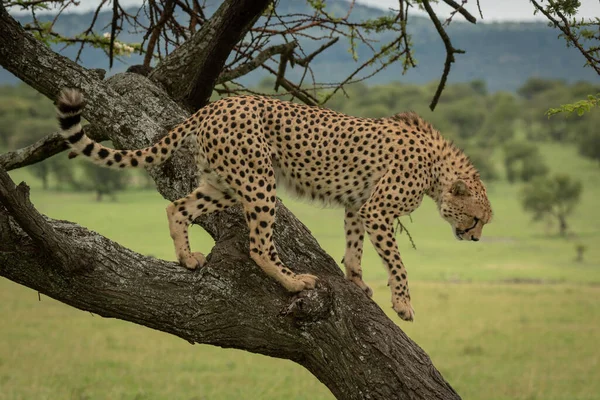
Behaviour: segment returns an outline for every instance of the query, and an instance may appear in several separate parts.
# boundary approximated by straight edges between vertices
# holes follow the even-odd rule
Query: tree
[[[547,175],[548,169],[543,160],[538,148],[533,144],[520,141],[511,141],[504,146],[505,157],[504,162],[507,180],[511,183],[518,181],[528,182],[539,176]]]
[[[116,192],[124,190],[129,176],[123,171],[117,171],[106,168],[103,168],[88,162],[84,162],[82,165],[85,175],[85,179],[82,185],[84,189],[96,191],[96,201],[102,201],[104,195],[110,196],[112,200],[116,200]]]
[[[585,119],[581,125],[581,128],[575,138],[578,145],[579,152],[581,155],[596,161],[600,163],[600,131],[598,128],[600,121],[600,113],[594,112],[585,116]]]
[[[545,89],[532,94],[525,98],[523,110],[528,127],[526,133],[528,138],[535,140],[552,140],[562,142],[568,142],[576,139],[583,124],[587,116],[579,118],[566,114],[561,117],[557,116],[550,119],[547,111],[558,104],[569,102],[575,102],[587,93],[594,93],[600,89],[597,85],[586,83],[579,83],[571,85],[567,85],[559,81],[553,81],[535,80],[541,85],[546,82]],[[530,80],[522,88],[527,87],[534,80]]]
[[[479,146],[475,146],[471,147],[467,146],[465,149],[465,153],[469,155],[469,158],[473,164],[479,172],[482,179],[487,182],[495,181],[499,178],[498,173],[491,157],[492,152],[492,148],[487,148]]]
[[[489,112],[486,113],[485,119],[477,136],[477,140],[480,145],[487,146],[496,146],[506,142],[512,140],[515,132],[515,123],[520,116],[520,112],[519,105],[511,94],[503,92],[499,92],[491,96],[488,102],[488,108]]]
[[[530,212],[533,216],[534,221],[540,220],[546,218],[556,219],[559,227],[559,235],[566,236],[568,228],[567,222],[567,218],[573,211],[580,200],[582,189],[582,185],[580,181],[574,180],[569,176],[560,174],[552,177],[538,177],[522,189],[522,205],[525,211]]]
[[[172,263],[143,256],[74,224],[42,217],[28,199],[28,188],[23,184],[15,186],[5,170],[38,162],[66,149],[63,139],[52,134],[31,145],[0,157],[0,275],[76,307],[105,316],[127,320],[182,337],[190,342],[232,347],[295,361],[308,369],[339,398],[348,399],[374,398],[451,399],[460,398],[437,371],[426,354],[403,333],[364,293],[347,281],[335,263],[319,247],[306,228],[279,203],[276,231],[281,259],[296,270],[320,276],[319,288],[292,296],[257,270],[248,255],[247,230],[244,215],[238,207],[196,221],[216,239],[210,260],[202,270],[192,273]],[[53,2],[67,6],[77,3],[70,0],[26,1],[3,0],[0,6],[0,64],[45,96],[54,99],[61,87],[77,87],[85,92],[88,103],[83,115],[91,124],[85,132],[97,141],[110,139],[117,148],[141,148],[156,142],[173,123],[185,119],[192,111],[206,104],[214,89],[219,93],[237,93],[243,90],[234,79],[260,67],[272,72],[276,85],[298,100],[311,104],[319,103],[310,90],[287,78],[286,69],[292,64],[304,67],[310,76],[309,61],[334,43],[338,34],[355,43],[369,30],[387,30],[397,33],[392,41],[374,49],[373,57],[355,73],[377,64],[372,73],[399,60],[409,67],[412,63],[406,24],[408,2],[399,1],[400,10],[391,17],[360,23],[329,15],[322,1],[310,1],[315,13],[303,16],[292,15],[294,25],[275,14],[269,0],[226,0],[207,18],[198,2],[164,0],[144,3],[154,17],[146,28],[148,41],[138,47],[148,55],[143,65],[104,81],[102,72],[90,71],[54,52],[39,40],[93,44],[106,49],[110,59],[128,48],[116,38],[124,20],[131,17],[114,0],[111,33],[107,39],[94,34],[93,25],[85,35],[70,38],[58,37],[50,24],[28,26],[38,39],[28,34],[6,11],[5,5],[19,4],[34,8]],[[191,152],[182,149],[177,157],[150,172],[161,195],[173,201],[184,196],[197,185]],[[457,52],[427,0],[421,1],[446,46],[447,58],[442,77],[431,106],[435,107]],[[312,53],[303,53],[291,39],[296,35],[317,35],[317,26],[324,32]],[[465,19],[475,20],[460,4],[447,0]],[[183,25],[173,17],[178,12],[187,13],[189,25]],[[336,85],[331,94],[356,78],[354,74]],[[284,44],[265,47],[267,41],[280,38]],[[150,68],[155,53],[160,55],[154,68]],[[169,55],[159,49],[174,49]]]
[[[533,77],[527,80],[517,91],[518,94],[527,100],[531,100],[534,98],[558,87],[562,87],[567,86],[565,82],[561,80],[555,80]]]

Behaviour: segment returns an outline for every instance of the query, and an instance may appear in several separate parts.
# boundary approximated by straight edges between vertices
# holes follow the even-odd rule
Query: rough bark
[[[230,347],[292,360],[306,367],[340,399],[456,399],[460,398],[436,370],[427,355],[414,343],[359,289],[345,280],[337,265],[318,245],[307,229],[282,205],[278,205],[275,238],[282,260],[296,272],[309,272],[321,277],[318,289],[293,296],[265,275],[248,257],[247,226],[238,207],[204,218],[200,224],[215,238],[216,244],[204,269],[191,272],[172,263],[143,256],[70,222],[53,220],[40,215],[29,202],[25,185],[16,188],[4,170],[0,169],[0,275],[78,308],[107,317],[119,318],[179,336],[191,342]],[[0,64],[51,99],[62,86],[82,88],[89,100],[83,116],[121,148],[139,148],[153,143],[170,126],[186,117],[188,113],[148,79],[140,75],[127,73],[102,81],[93,73],[54,53],[25,33],[0,5]],[[163,166],[151,171],[161,195],[171,200],[184,196],[194,187],[195,179],[192,156],[184,150]]]

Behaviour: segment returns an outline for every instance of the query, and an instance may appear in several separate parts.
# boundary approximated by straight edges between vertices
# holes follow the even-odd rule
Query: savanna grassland
[[[375,290],[375,301],[430,355],[434,363],[464,399],[600,399],[600,249],[600,214],[597,207],[600,196],[600,169],[595,162],[579,157],[574,147],[544,143],[542,153],[552,171],[565,171],[579,176],[585,183],[582,201],[569,221],[571,236],[562,239],[550,223],[531,223],[531,218],[520,209],[518,187],[499,180],[488,188],[495,213],[493,222],[484,229],[484,239],[478,243],[456,242],[447,224],[440,219],[432,201],[426,198],[421,208],[403,221],[416,243],[415,251],[404,233],[399,238],[401,251],[409,272],[416,317],[414,324],[401,322],[391,311],[385,270],[369,245],[363,263],[366,279]],[[293,363],[239,351],[189,344],[177,338],[118,320],[107,319],[71,308],[2,278],[0,284],[0,399],[332,399],[331,393],[308,372]],[[117,201],[96,202],[92,193],[44,191],[25,169],[11,174],[16,181],[25,179],[32,184],[32,199],[37,208],[51,217],[72,220],[142,253],[174,260],[164,209],[168,202],[151,189],[120,192]],[[344,249],[342,211],[293,200],[282,194],[284,202],[306,224],[323,247],[338,261]],[[193,247],[208,251],[212,240],[199,228],[192,229]],[[576,244],[587,246],[583,262],[576,262]]]

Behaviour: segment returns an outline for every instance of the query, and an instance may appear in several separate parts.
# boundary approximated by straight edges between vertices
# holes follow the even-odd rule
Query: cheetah
[[[344,222],[346,246],[343,262],[347,278],[371,297],[373,292],[362,278],[361,262],[365,231],[387,269],[393,308],[401,319],[412,321],[414,317],[406,271],[394,235],[394,220],[415,210],[426,194],[435,201],[442,218],[450,224],[457,240],[479,241],[483,228],[492,218],[491,206],[479,174],[466,155],[415,113],[410,112],[383,119],[357,118],[326,109],[261,96],[240,96],[221,99],[202,108],[152,146],[137,150],[114,150],[95,142],[85,135],[80,122],[84,101],[82,93],[74,89],[63,89],[57,101],[57,112],[62,134],[73,151],[102,166],[114,168],[147,167],[158,165],[170,158],[187,137],[193,136],[197,143],[196,157],[201,183],[191,194],[168,205],[166,211],[177,258],[188,269],[202,267],[206,261],[203,253],[190,251],[187,228],[197,217],[241,203],[249,229],[250,256],[267,275],[275,279],[291,293],[315,288],[317,277],[309,274],[296,274],[282,263],[273,240],[275,217],[276,188],[281,185],[300,196],[345,208]]]

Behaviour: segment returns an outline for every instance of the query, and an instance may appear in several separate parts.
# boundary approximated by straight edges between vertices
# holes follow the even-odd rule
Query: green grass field
[[[493,223],[484,228],[484,239],[478,243],[457,242],[429,199],[412,215],[413,222],[403,219],[418,247],[414,251],[406,235],[399,237],[400,247],[409,275],[417,321],[403,324],[391,311],[385,272],[372,248],[368,245],[363,263],[365,278],[375,290],[375,300],[431,357],[436,366],[464,399],[600,399],[600,223],[600,167],[576,156],[575,149],[546,144],[543,152],[551,169],[577,175],[584,183],[583,200],[570,220],[572,235],[566,239],[556,236],[556,228],[545,223],[532,224],[518,203],[518,187],[499,182],[488,188],[495,214]],[[331,399],[333,395],[308,372],[293,363],[239,351],[191,345],[179,339],[122,321],[106,319],[70,308],[44,296],[6,280],[0,278],[0,399]],[[92,193],[44,192],[25,170],[11,174],[16,181],[26,179],[31,185],[34,205],[51,217],[72,220],[140,252],[174,260],[164,209],[168,202],[152,191],[132,191],[120,194],[117,202],[96,203]],[[320,243],[337,261],[342,258],[344,246],[342,211],[294,201],[283,195],[284,202],[311,230]],[[192,231],[192,246],[207,253],[212,244],[210,238],[196,226]],[[587,247],[583,263],[575,262],[577,243]]]

